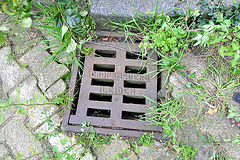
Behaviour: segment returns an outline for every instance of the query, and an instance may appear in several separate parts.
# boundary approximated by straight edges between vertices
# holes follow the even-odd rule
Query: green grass
[[[209,126],[210,127],[220,121],[227,111],[225,106],[227,101],[231,100],[233,94],[239,86],[240,72],[239,54],[240,52],[240,27],[236,13],[238,13],[239,5],[235,4],[233,10],[223,12],[223,8],[217,4],[210,8],[207,3],[202,1],[198,4],[201,4],[210,10],[210,19],[203,19],[203,13],[194,12],[189,8],[185,14],[172,17],[167,16],[163,11],[158,11],[158,6],[156,5],[155,10],[147,15],[137,12],[133,18],[125,22],[121,21],[116,22],[110,21],[115,28],[123,31],[126,37],[125,41],[135,42],[135,36],[140,41],[141,55],[150,58],[153,52],[157,52],[158,60],[152,64],[157,66],[157,70],[153,71],[155,76],[162,74],[166,75],[163,87],[167,87],[169,93],[175,90],[172,85],[168,83],[168,79],[173,73],[182,76],[185,80],[185,92],[175,99],[169,94],[165,97],[159,97],[158,101],[147,99],[153,102],[154,106],[152,106],[147,114],[151,117],[145,120],[148,124],[163,126],[164,137],[171,138],[166,144],[173,147],[178,155],[179,159],[193,159],[197,152],[197,149],[191,146],[182,144],[178,139],[177,134],[181,132],[185,132],[184,125],[187,123],[198,123],[199,118],[204,118],[202,115],[203,110],[208,110],[212,108],[217,108],[223,112],[220,118]],[[32,27],[35,27],[43,33],[43,39],[37,42],[48,45],[45,49],[50,53],[45,64],[55,61],[64,65],[70,65],[75,62],[81,71],[83,68],[83,59],[85,55],[93,54],[92,48],[84,48],[83,45],[96,37],[92,34],[95,24],[90,14],[90,1],[87,2],[85,6],[79,6],[75,0],[62,0],[61,2],[53,0],[53,5],[39,3],[34,4],[38,11],[30,11],[27,5],[19,4],[15,4],[8,0],[0,3],[0,4],[6,3],[9,9],[4,9],[7,14],[17,11],[13,18],[14,23],[10,33],[0,31],[0,49],[4,44],[5,38],[14,32],[14,28],[17,23],[21,26],[23,20],[30,17],[34,12],[33,22],[37,24]],[[185,54],[195,46],[205,52],[206,72],[198,80],[195,76],[196,73],[186,74],[188,66],[184,66],[181,62]],[[74,136],[77,143],[84,145],[85,149],[79,156],[82,157],[93,148],[110,143],[111,136],[102,136],[95,133],[94,129],[86,124],[82,124],[87,126],[93,133],[84,132]],[[130,148],[123,149],[115,158],[120,159],[124,159],[124,153],[128,153],[130,149],[138,152],[138,145],[151,146],[154,137],[150,134],[143,134],[137,144],[131,144]],[[41,98],[35,98],[30,103],[22,102],[18,104],[11,105],[12,98],[0,102],[0,122],[3,116],[3,109],[18,105],[18,112],[26,114],[25,106],[36,104]],[[67,92],[57,96],[51,103],[60,106],[67,106],[68,102],[74,99],[67,96]],[[67,150],[62,153],[53,148],[53,155],[46,156],[46,158],[53,159],[61,159],[63,156],[74,159],[73,155],[67,155]],[[183,97],[190,93],[196,100],[197,106],[186,106]],[[187,119],[183,116],[190,107],[197,108],[197,115],[191,119]],[[239,115],[233,106],[229,106],[229,114],[228,118],[235,118],[239,123]],[[225,159],[222,153],[214,152],[211,159]],[[216,145],[214,137],[203,141]],[[39,135],[40,140],[52,135]],[[22,27],[29,27],[30,22],[28,22]],[[65,138],[60,142],[70,141]],[[62,62],[60,56],[63,56],[65,60]],[[239,143],[239,138],[236,138],[235,142]],[[10,58],[14,58],[14,55],[10,55]],[[47,119],[49,123],[51,119]],[[207,82],[209,86],[205,85]]]

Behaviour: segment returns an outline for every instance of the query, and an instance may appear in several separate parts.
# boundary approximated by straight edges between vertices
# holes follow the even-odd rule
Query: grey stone
[[[182,13],[187,12],[188,8],[187,1],[169,0],[168,1],[162,0],[139,0],[131,1],[125,0],[121,1],[113,0],[92,0],[91,2],[92,4],[90,10],[91,14],[93,18],[96,23],[96,27],[103,30],[110,30],[113,28],[111,22],[110,24],[109,20],[116,22],[120,22],[116,19],[118,18],[120,21],[125,22],[127,17],[128,20],[132,20],[132,17],[138,15],[133,11],[137,11],[150,17],[152,16],[151,14],[147,14],[147,12],[154,12],[155,5],[159,6],[158,7],[158,11],[160,14],[164,5],[164,12],[168,15],[173,16],[174,14],[173,10],[175,9],[177,13]],[[188,1],[190,8],[191,8],[195,11],[196,10],[200,10],[200,6],[198,6],[194,4],[200,0],[191,0],[193,1]],[[224,0],[225,3],[226,1],[226,8],[230,8],[233,4],[231,0]],[[239,3],[239,0],[237,0],[237,3]]]
[[[122,153],[121,149],[125,149],[124,150],[129,147],[126,142],[125,142],[122,140],[116,138],[114,139],[113,139],[109,145],[103,145],[96,148],[95,153],[96,155],[97,153],[98,159],[99,160],[114,159],[114,156],[118,154],[119,153],[124,155],[124,158],[129,158],[133,160],[137,160],[138,158],[136,154],[132,151],[131,152],[131,149],[129,153]]]
[[[154,140],[152,145],[149,147],[145,146],[141,146],[139,150],[138,156],[139,158],[139,160],[161,160],[159,159],[167,160],[174,159],[174,154],[165,146],[166,145]]]
[[[21,154],[23,156],[20,158],[26,158],[30,156],[32,156],[39,153],[40,154],[36,157],[41,157],[41,153],[43,153],[43,149],[40,142],[36,140],[34,136],[28,131],[23,122],[24,118],[25,117],[20,115],[18,116],[17,116],[5,125],[0,131],[0,140],[5,142],[8,145],[15,155],[16,156],[18,155],[17,152]]]
[[[65,82],[61,79],[59,80],[54,84],[45,92],[47,92],[46,96],[50,99],[52,99],[59,94],[63,93],[66,89],[66,87],[67,87]]]
[[[5,160],[4,156],[5,157],[8,157],[8,155],[9,157],[8,152],[6,148],[3,144],[0,143],[0,160]]]
[[[16,89],[9,94],[9,97],[13,97],[13,103],[18,104],[16,103],[21,103],[23,100],[26,103],[30,103],[30,100],[34,98],[35,95],[38,99],[44,95],[40,92],[40,91],[37,86],[37,80],[32,76],[30,76],[19,85],[21,86],[16,87]],[[18,99],[17,101],[17,96],[19,96],[20,102]],[[37,101],[34,103],[43,103]]]
[[[40,125],[50,117],[58,108],[56,106],[48,105],[36,105],[34,106],[33,106],[27,110],[29,119],[28,120],[28,125],[32,128],[38,127]]]
[[[5,93],[6,93],[11,89],[16,86],[22,81],[27,78],[30,74],[25,68],[21,69],[17,63],[13,60],[8,61],[8,59],[7,55],[10,54],[11,50],[11,48],[7,46],[5,47],[3,47],[0,51],[0,73],[2,80],[2,88]]]
[[[15,48],[15,54],[17,58],[19,58],[27,51],[31,49],[31,47],[32,47],[37,44],[37,40],[38,41],[42,38],[35,38],[37,39],[33,39],[29,41],[25,42],[24,43],[20,45]]]
[[[57,114],[54,114],[54,115],[50,117],[50,120],[53,122],[46,122],[38,128],[37,128],[35,132],[38,133],[45,133],[49,134],[53,132],[58,126],[60,126],[61,119],[60,118]]]
[[[57,147],[58,151],[66,154],[63,155],[71,154],[69,155],[75,155],[76,158],[80,158],[84,160],[95,160],[96,158],[90,153],[88,152],[83,158],[81,155],[84,151],[84,147],[80,144],[72,141],[72,138],[68,137],[65,135],[61,133],[56,135],[51,135],[49,139],[49,143],[53,146]],[[66,144],[63,145],[60,141],[62,139],[66,141]],[[65,160],[66,158],[67,157],[62,158]]]
[[[16,111],[17,110],[12,107],[8,107],[8,108],[0,110],[0,112],[3,111],[3,115],[2,122],[0,122],[0,126],[5,124],[9,118],[13,117],[16,112]]]
[[[32,48],[32,50],[27,53],[19,59],[19,62],[25,64],[27,64],[31,70],[32,70],[34,75],[37,77],[38,81],[38,85],[41,89],[42,91],[46,91],[46,89],[52,85],[61,77],[69,72],[68,68],[66,66],[57,64],[54,60],[53,62],[53,60],[48,63],[48,59],[47,58],[51,56],[43,49],[47,47],[44,45],[38,44],[38,45]]]

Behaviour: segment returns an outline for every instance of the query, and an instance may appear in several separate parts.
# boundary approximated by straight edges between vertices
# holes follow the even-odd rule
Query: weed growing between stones
[[[219,23],[218,22],[218,15],[219,13],[223,14],[223,19],[225,20],[229,19],[234,26],[238,26],[240,19],[240,12],[239,10],[240,4],[236,3],[236,0],[233,0],[233,7],[226,10],[226,5],[223,1],[219,0],[214,1],[212,0],[200,0],[197,4],[201,9],[202,11],[206,10],[210,11],[207,14],[207,15],[202,12],[200,12],[200,15],[197,21],[198,23],[198,28],[202,28],[205,25],[209,23],[209,21],[211,21],[215,24]]]
[[[6,37],[7,37],[7,34],[5,32],[1,31],[0,32],[0,47],[1,49],[3,45],[4,45]],[[1,30],[1,29],[0,28],[0,30]]]
[[[49,45],[46,49],[50,51],[51,55],[48,59],[48,63],[53,60],[56,60],[61,63],[66,64],[71,64],[74,62],[82,69],[83,64],[80,57],[84,54],[91,54],[92,52],[91,48],[83,48],[84,43],[85,43],[93,38],[91,32],[95,25],[89,12],[89,3],[85,3],[85,7],[80,6],[76,1],[65,0],[61,1],[56,1],[54,0],[53,3],[48,3],[46,2],[43,4],[39,2],[35,6],[41,10],[38,14],[44,17],[37,22],[40,23],[36,26],[44,33],[44,40],[41,40],[40,43],[45,43]],[[81,50],[81,55],[77,54]]]
[[[200,116],[205,109],[208,114],[213,115],[218,111],[223,111],[218,121],[212,123],[211,126],[219,122],[228,110],[230,114],[229,118],[233,118],[237,119],[239,113],[230,106],[229,108],[225,106],[232,99],[232,95],[240,85],[239,80],[239,57],[240,51],[239,42],[239,34],[240,29],[238,17],[233,14],[238,11],[239,5],[234,1],[233,9],[227,10],[221,7],[216,10],[219,4],[212,3],[210,13],[212,20],[206,19],[206,22],[201,21],[203,14],[196,11],[194,12],[189,8],[185,15],[181,15],[171,18],[166,15],[163,12],[159,14],[156,7],[154,12],[147,16],[141,13],[135,12],[136,16],[132,17],[132,20],[124,22],[120,20],[117,22],[110,21],[116,28],[124,31],[127,40],[134,42],[134,38],[141,40],[140,45],[142,49],[142,56],[149,56],[153,52],[146,51],[153,51],[157,53],[159,57],[159,61],[154,63],[159,66],[156,75],[160,73],[165,74],[167,78],[164,85],[168,87],[167,80],[170,76],[174,75],[181,78],[185,89],[174,99],[170,96],[157,102],[154,111],[148,112],[153,117],[147,120],[152,124],[162,125],[164,129],[164,135],[171,138],[170,143],[183,159],[193,159],[196,154],[197,150],[188,146],[182,145],[176,138],[178,132],[184,132],[184,124],[187,122],[197,122]],[[205,56],[208,61],[206,77],[196,72],[187,73],[188,66],[182,64],[182,58],[196,46],[206,52]],[[187,119],[184,115],[187,109],[184,103],[184,97],[189,94],[192,95],[197,105],[198,111],[193,119]],[[182,147],[182,150],[177,147]],[[183,153],[187,150],[188,153]],[[227,80],[225,74],[227,74]]]
[[[185,15],[171,18],[163,12],[159,14],[156,7],[150,18],[140,13],[130,21],[117,23],[111,22],[119,29],[123,29],[128,40],[134,41],[132,37],[137,37],[141,40],[140,45],[142,49],[142,56],[148,56],[147,51],[153,51],[157,53],[159,57],[159,61],[155,62],[158,66],[157,74],[165,72],[167,76],[164,86],[173,92],[175,88],[167,83],[167,79],[173,75],[183,78],[184,90],[177,98],[171,95],[165,96],[160,96],[154,110],[148,113],[152,118],[147,120],[149,123],[163,126],[164,132],[164,137],[169,137],[170,141],[165,143],[167,147],[175,149],[180,159],[193,159],[196,154],[197,149],[186,144],[182,144],[176,135],[185,131],[184,125],[186,122],[193,123],[198,121],[202,112],[213,115],[221,110],[222,114],[218,121],[212,123],[211,126],[219,122],[228,110],[228,118],[235,119],[239,125],[239,113],[234,107],[230,105],[226,108],[227,102],[231,100],[232,94],[240,84],[239,79],[239,54],[240,47],[239,43],[240,39],[239,34],[240,27],[238,23],[239,19],[239,5],[235,4],[233,10],[223,11],[222,7],[213,3],[210,5],[205,4],[210,10],[211,21],[198,19],[198,12],[191,12],[190,8]],[[94,23],[89,13],[89,6],[82,8],[75,1],[65,0],[53,0],[53,3],[35,4],[41,10],[36,12],[40,18],[37,26],[44,34],[44,39],[37,43],[44,43],[48,45],[47,49],[52,55],[46,60],[49,62],[54,60],[64,64],[69,64],[76,62],[80,68],[82,65],[81,57],[75,56],[78,51],[84,54],[92,54],[92,48],[83,48],[84,43],[92,39],[91,31],[94,27]],[[44,159],[74,159],[83,157],[94,148],[103,144],[108,144],[111,136],[100,136],[95,133],[93,129],[86,124],[82,124],[89,128],[86,130],[92,130],[91,134],[85,131],[79,134],[74,134],[71,140],[63,134],[57,141],[63,146],[63,151],[55,146],[44,153]],[[188,50],[194,49],[194,44],[202,49],[208,48],[204,55],[208,63],[205,75],[198,77],[199,71],[200,70],[188,73],[189,66],[183,65],[181,60]],[[12,104],[13,100],[10,98],[6,100],[1,100],[0,107],[0,123],[3,116],[3,110],[13,106],[18,106],[17,111],[26,115],[28,107],[37,104],[38,98],[31,99],[30,103],[22,102],[16,104]],[[192,119],[184,117],[188,106],[184,102],[184,96],[190,93],[195,97],[198,105],[193,107],[198,109],[197,114]],[[65,93],[57,96],[52,102],[45,102],[65,107],[70,100]],[[120,153],[114,157],[118,159],[124,159],[126,154],[133,150],[137,154],[139,149],[137,144],[131,144],[131,148],[123,148]],[[59,136],[59,130],[56,130],[49,134],[38,134],[37,138],[44,141]],[[31,20],[27,17],[16,17],[15,22],[20,24],[23,27],[29,27]],[[149,147],[152,143],[152,135],[148,135],[144,134],[138,142]],[[219,159],[223,157],[221,153],[214,152],[210,159]],[[209,140],[205,140],[207,144],[214,142],[213,146],[219,145],[214,137]],[[239,143],[239,135],[236,133],[236,140],[229,140],[234,143]],[[0,48],[2,40],[4,43],[4,32],[0,38]],[[24,3],[22,12],[29,11]],[[76,149],[80,150],[82,145],[86,148],[77,153]],[[5,31],[9,29],[1,26],[0,30]],[[48,117],[46,120],[49,124],[53,121]],[[7,10],[4,6],[6,14],[13,14]],[[200,19],[204,15],[200,12]],[[199,29],[195,28],[195,25],[199,25]],[[139,33],[135,33],[136,29]]]
[[[13,26],[12,26],[11,30],[14,31],[15,25],[18,23],[20,27],[27,28],[31,27],[32,23],[32,20],[30,16],[32,15],[32,12],[30,10],[32,6],[32,4],[31,0],[13,0],[15,1],[9,0],[4,0],[0,2],[1,5],[2,3],[2,10],[3,10],[5,14],[7,14],[11,17],[14,22]],[[3,27],[2,29],[5,28],[5,30],[10,30],[10,28]]]

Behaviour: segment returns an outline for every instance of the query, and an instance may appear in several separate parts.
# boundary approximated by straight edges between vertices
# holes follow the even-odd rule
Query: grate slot
[[[145,117],[145,113],[138,112],[134,112],[122,111],[122,114],[121,118],[123,119],[132,120],[136,120],[143,119]]]
[[[111,111],[110,110],[96,109],[92,108],[88,108],[87,111],[87,116],[96,117],[110,118]]]
[[[89,100],[97,101],[101,101],[112,102],[112,95],[108,94],[93,93],[90,93],[89,98]]]
[[[146,82],[134,81],[132,81],[124,80],[124,87],[129,88],[139,88],[146,89]]]
[[[127,103],[138,104],[146,104],[146,100],[145,97],[133,96],[129,96],[123,95],[123,103]]]
[[[96,49],[95,54],[96,52],[95,57],[101,57],[112,58],[116,58],[116,51],[108,50],[97,50]]]
[[[139,66],[125,66],[125,73],[130,73],[143,74],[147,73],[147,68],[145,67],[143,68]]]
[[[96,71],[112,72],[116,71],[115,70],[115,65],[100,64],[94,64],[93,70]]]
[[[97,79],[93,78],[91,82],[91,85],[104,86],[108,86],[113,87],[114,83],[114,80],[108,79]]]
[[[147,58],[146,57],[141,55],[141,53],[137,52],[126,52],[126,58],[129,59],[136,59],[147,60]]]

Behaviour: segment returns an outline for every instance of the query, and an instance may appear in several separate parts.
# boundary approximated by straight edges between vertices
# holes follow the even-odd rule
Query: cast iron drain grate
[[[148,124],[143,120],[149,116],[146,113],[150,111],[152,106],[156,106],[150,100],[157,101],[157,76],[153,76],[156,74],[157,66],[153,64],[157,58],[156,55],[152,54],[151,58],[139,57],[140,49],[129,44],[118,43],[114,42],[100,42],[93,44],[89,44],[86,46],[94,48],[93,49],[94,54],[85,57],[84,68],[79,95],[75,111],[73,110],[67,109],[65,113],[62,125],[62,129],[69,131],[80,132],[81,128],[80,125],[85,122],[90,122],[90,126],[94,126],[96,133],[105,134],[118,134],[121,136],[125,136],[140,137],[145,132],[153,132],[156,139],[161,137],[162,127]],[[75,88],[77,80],[77,69],[75,64],[70,84],[70,98],[74,95]],[[74,108],[71,103],[69,108]]]

